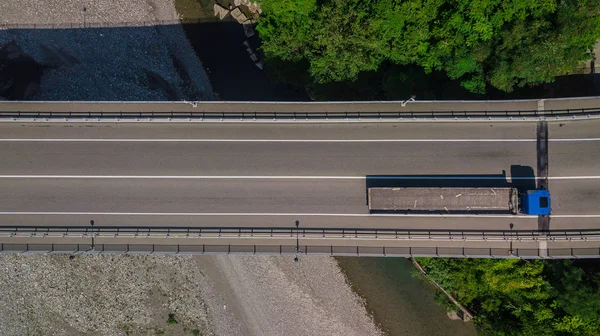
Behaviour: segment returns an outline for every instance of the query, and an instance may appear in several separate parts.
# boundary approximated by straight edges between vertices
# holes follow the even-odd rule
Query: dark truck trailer
[[[420,213],[433,212],[456,213],[513,214],[546,215],[550,214],[550,193],[546,190],[529,190],[521,193],[515,188],[417,188],[395,187],[384,188],[374,187],[368,189],[368,204],[370,212],[413,212]]]

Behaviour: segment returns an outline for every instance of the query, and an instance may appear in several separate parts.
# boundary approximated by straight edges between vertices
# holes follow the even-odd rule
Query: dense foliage
[[[459,301],[473,311],[478,328],[486,334],[505,335],[600,335],[600,263],[594,260],[586,262],[554,261],[508,259],[504,260],[482,259],[461,259],[423,258],[418,260],[432,279],[436,281]]]
[[[482,93],[490,86],[509,92],[515,88],[552,81],[555,76],[568,73],[591,56],[590,52],[600,35],[600,1],[595,0],[315,0],[260,0],[264,17],[259,20],[258,28],[267,58],[309,65],[308,69],[316,83],[322,83],[355,80],[360,73],[378,70],[383,63],[422,67],[426,72],[443,71],[451,78],[460,80],[463,87],[472,92]]]

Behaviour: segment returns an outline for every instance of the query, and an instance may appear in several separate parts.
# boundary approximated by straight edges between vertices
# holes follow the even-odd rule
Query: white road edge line
[[[88,139],[82,138],[29,138],[19,138],[15,139],[0,139],[0,142],[201,142],[209,143],[212,142],[233,142],[278,143],[346,143],[383,143],[388,142],[392,143],[413,142],[536,142],[536,139],[106,139],[92,138]],[[600,141],[600,138],[567,138],[563,139],[549,139],[549,142],[595,142]]]
[[[537,219],[537,216],[531,215],[498,215],[476,214],[340,214],[318,213],[137,213],[117,212],[113,213],[97,212],[0,212],[0,215],[84,215],[127,216],[267,216],[299,216],[322,217],[399,217],[442,218],[446,217],[461,218],[516,218]],[[600,218],[600,214],[583,214],[581,215],[551,215],[552,218]]]
[[[579,215],[552,215],[551,213],[550,217],[553,218],[600,218],[600,214],[595,214],[585,215],[587,214]]]
[[[227,176],[205,175],[183,175],[179,176],[175,175],[170,176],[154,175],[0,175],[0,179],[205,179],[209,180],[224,179],[230,179],[234,180],[247,179],[300,180],[365,180],[369,179],[392,180],[505,180],[509,181],[514,180],[542,180],[542,177],[504,177],[484,176],[480,177],[474,176],[441,177],[429,176],[381,176],[373,175],[372,177],[360,176]],[[589,180],[600,179],[600,176],[554,176],[547,179],[552,180]]]
[[[442,218],[446,217],[461,218],[522,218],[537,219],[537,216],[525,215],[497,215],[475,214],[471,215],[467,214],[342,214],[320,213],[167,213],[139,213],[117,212],[113,213],[97,212],[0,212],[0,215],[71,215],[120,216],[266,216],[272,217],[281,216],[300,216],[323,217],[425,217]]]
[[[112,216],[216,216],[263,216],[267,217],[286,216],[333,217],[394,217],[417,218],[443,218],[447,217],[454,218],[515,218],[536,219],[539,217],[532,215],[510,215],[462,214],[339,214],[317,213],[137,213],[117,212],[113,213],[97,212],[0,212],[0,216],[15,215],[19,216],[28,215],[42,215],[55,216],[66,215],[70,216],[77,215]],[[600,214],[584,214],[582,215],[551,215],[551,218],[600,218]]]

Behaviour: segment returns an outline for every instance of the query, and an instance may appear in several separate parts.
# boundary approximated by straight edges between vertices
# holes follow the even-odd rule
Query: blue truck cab
[[[524,214],[533,215],[549,215],[551,208],[550,194],[548,190],[529,190],[520,194],[520,212]]]

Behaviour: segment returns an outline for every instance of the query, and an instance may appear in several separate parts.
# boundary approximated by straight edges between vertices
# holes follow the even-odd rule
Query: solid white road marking
[[[570,215],[554,215],[550,214],[551,218],[600,218],[600,214],[592,214]]]
[[[14,139],[0,139],[0,142],[201,142],[209,143],[212,142],[239,142],[262,143],[383,143],[388,142],[392,143],[431,142],[525,142],[536,142],[536,139],[104,139],[96,138],[92,139],[76,138],[57,138],[53,139],[49,138],[18,138]],[[549,142],[595,142],[600,141],[600,138],[567,138],[563,139],[549,139]]]
[[[600,177],[600,176],[564,176],[560,177],[548,177],[549,180],[573,180],[582,179],[586,180],[593,179],[599,179]],[[528,178],[524,178],[515,177],[511,179],[526,179]],[[542,179],[544,178],[538,177],[535,178],[538,179]]]
[[[355,213],[345,214],[317,213],[168,213],[151,213],[105,212],[0,212],[0,215],[89,215],[124,216],[300,216],[323,217],[426,217],[441,218],[445,217],[462,218],[522,218],[537,219],[537,216],[525,215],[512,215],[464,214],[359,214]]]
[[[267,217],[278,216],[299,216],[322,217],[389,217],[442,218],[446,217],[453,218],[514,218],[537,219],[536,215],[512,215],[468,214],[410,214],[396,213],[374,214],[363,214],[353,213],[345,214],[323,213],[180,213],[182,212],[174,213],[165,212],[159,213],[117,212],[18,212],[11,211],[7,212],[0,212],[0,216],[13,215],[48,215],[52,216],[59,215],[70,215],[125,216],[219,216],[263,216]],[[577,215],[563,214],[557,215],[549,215],[553,218],[600,218],[600,214],[581,214]]]
[[[401,213],[371,214],[361,214],[355,213],[345,214],[323,213],[180,213],[182,212],[174,213],[165,212],[149,213],[127,212],[13,212],[0,212],[0,215],[95,215],[118,216],[300,216],[323,217],[424,217],[441,218],[445,217],[460,218],[517,218],[538,219],[535,215],[510,215],[470,214],[405,214]],[[582,214],[578,215],[560,214],[558,215],[551,215],[552,218],[600,218],[600,214]]]
[[[374,175],[370,177],[362,176],[263,176],[249,176],[237,175],[229,176],[207,175],[116,175],[0,175],[0,179],[205,179],[209,180],[214,179],[230,179],[234,180],[245,179],[302,180],[357,180],[378,179],[383,180],[387,179],[392,180],[539,180],[544,179],[541,177],[520,177],[484,176],[480,177],[474,176],[441,177],[431,176],[380,176]],[[550,180],[591,180],[600,179],[600,176],[556,176],[547,178]]]

